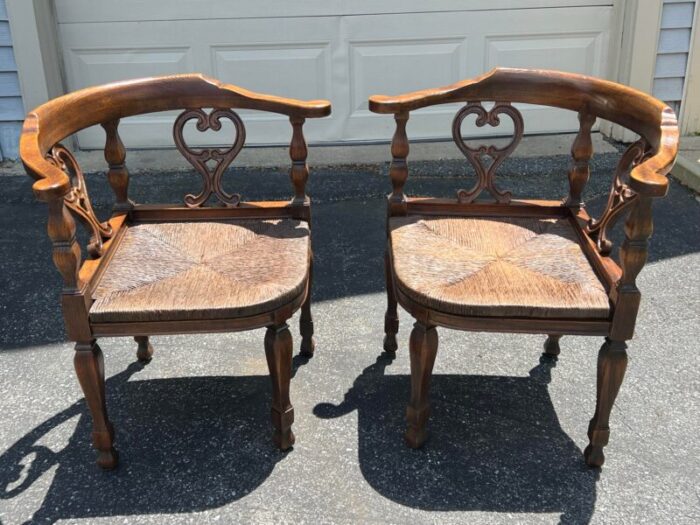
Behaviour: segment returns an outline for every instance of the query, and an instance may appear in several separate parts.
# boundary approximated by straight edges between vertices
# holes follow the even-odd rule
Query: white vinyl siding
[[[662,16],[652,94],[670,105],[679,114],[684,88],[688,58],[690,50],[694,12],[696,5],[696,0],[664,0]]]
[[[5,0],[0,0],[0,160],[7,158],[13,159],[17,158],[18,140],[24,113],[18,75],[12,47],[12,42],[6,8]]]

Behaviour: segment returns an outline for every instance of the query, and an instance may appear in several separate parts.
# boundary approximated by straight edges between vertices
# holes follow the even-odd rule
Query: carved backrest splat
[[[571,147],[572,165],[568,174],[570,189],[565,205],[572,207],[579,207],[583,205],[581,198],[583,190],[590,176],[590,167],[589,163],[593,153],[593,148],[591,136],[591,129],[597,117],[584,109],[579,112],[578,117],[580,124],[579,131]]]
[[[511,192],[501,191],[495,186],[494,180],[497,169],[502,163],[517,147],[522,137],[524,129],[522,114],[508,102],[497,102],[488,112],[480,102],[470,102],[456,114],[453,122],[452,131],[454,141],[473,167],[477,176],[477,183],[469,190],[459,189],[457,195],[460,202],[470,203],[476,199],[485,188],[498,203],[509,203],[511,198]],[[476,115],[476,126],[481,127],[487,124],[496,128],[500,123],[499,115],[507,115],[513,122],[514,128],[512,141],[502,148],[483,145],[473,148],[467,145],[462,137],[461,128],[464,119],[471,114]],[[484,157],[490,157],[491,161],[487,166],[484,161]]]
[[[46,155],[47,160],[64,171],[71,179],[72,188],[64,198],[65,205],[91,233],[88,248],[89,255],[94,258],[101,256],[103,251],[103,240],[111,237],[113,233],[111,226],[106,222],[100,222],[94,211],[90,200],[82,171],[72,153],[61,144],[57,144]]]
[[[176,146],[181,153],[202,177],[203,185],[202,191],[197,195],[189,194],[184,197],[185,205],[191,208],[200,207],[214,194],[222,204],[231,207],[237,206],[240,202],[241,198],[240,194],[230,194],[225,191],[222,185],[222,177],[225,171],[241,150],[245,142],[245,127],[239,116],[233,111],[229,109],[214,109],[207,115],[203,109],[198,108],[185,110],[176,120],[173,129],[173,135]],[[221,118],[227,118],[233,123],[236,133],[235,139],[231,147],[227,149],[209,148],[190,148],[185,141],[183,134],[184,125],[189,121],[196,119],[196,128],[201,132],[208,130],[218,131],[222,128]],[[211,160],[215,163],[213,171],[208,164]]]
[[[626,209],[637,199],[638,195],[629,187],[629,175],[631,170],[651,154],[648,144],[642,139],[630,145],[623,154],[618,163],[607,203],[605,208],[600,217],[590,220],[586,226],[586,231],[595,242],[600,253],[604,255],[610,254],[612,247],[612,243],[608,238],[608,232],[614,225],[622,213]]]

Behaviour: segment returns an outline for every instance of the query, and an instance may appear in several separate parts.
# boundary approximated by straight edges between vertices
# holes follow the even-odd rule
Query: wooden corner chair
[[[310,200],[304,190],[308,178],[307,149],[302,129],[305,119],[330,115],[330,104],[326,101],[301,101],[258,94],[196,74],[121,82],[77,91],[44,104],[27,116],[21,137],[20,154],[27,172],[34,180],[34,194],[49,205],[48,233],[53,243],[53,260],[63,279],[62,305],[67,335],[75,343],[75,369],[93,419],[93,443],[98,452],[97,464],[109,470],[117,465],[113,428],[107,416],[103,356],[95,338],[106,336],[134,336],[138,345],[137,356],[140,361],[150,361],[153,352],[149,335],[236,331],[267,327],[264,344],[273,387],[272,416],[274,443],[284,451],[295,442],[291,427],[294,417],[289,391],[292,362],[292,337],[286,322],[300,307],[301,354],[310,356],[314,353],[313,326],[310,305],[313,258],[310,237]],[[138,205],[128,197],[129,174],[125,165],[126,152],[118,133],[119,120],[125,117],[168,110],[183,110],[174,123],[173,134],[177,148],[203,178],[201,192],[186,195],[182,203],[170,205]],[[292,128],[290,151],[293,199],[282,202],[244,202],[240,195],[227,192],[222,180],[225,171],[245,144],[245,126],[233,108],[262,110],[289,116]],[[116,198],[111,219],[102,223],[94,213],[81,169],[72,154],[60,142],[79,130],[100,123],[106,132],[105,158],[109,166],[107,177]],[[189,147],[182,133],[186,123],[194,120],[199,131],[220,130],[224,119],[232,121],[236,135],[231,147],[215,148]],[[88,230],[87,258],[83,261],[76,236],[75,218]]]
[[[411,447],[421,447],[427,438],[426,425],[430,409],[428,391],[438,344],[437,326],[463,330],[549,334],[544,346],[547,355],[558,356],[560,336],[568,334],[605,336],[598,358],[596,409],[588,430],[589,443],[584,454],[587,465],[598,467],[604,463],[603,448],[609,440],[609,416],[627,367],[626,341],[632,338],[641,295],[635,281],[647,258],[647,240],[652,232],[651,200],[666,195],[668,184],[666,177],[676,158],[679,134],[675,114],[665,104],[639,91],[601,79],[551,71],[498,68],[480,77],[441,88],[394,96],[372,96],[368,105],[374,113],[393,114],[397,125],[391,146],[390,176],[393,189],[388,199],[386,270],[388,306],[385,318],[385,352],[397,352],[397,301],[417,320],[410,336],[411,396],[407,411],[406,443]],[[573,142],[568,196],[561,201],[517,200],[496,185],[496,170],[516,147],[525,129],[521,115],[512,103],[540,104],[578,112],[580,128]],[[454,200],[405,196],[409,148],[406,127],[411,110],[447,103],[464,103],[453,121],[453,138],[476,172],[477,182],[470,190],[457,190]],[[622,155],[614,175],[607,205],[601,216],[591,219],[584,208],[582,193],[590,174],[589,162],[593,153],[591,130],[596,118],[607,119],[641,135]],[[468,147],[461,134],[462,121],[469,115],[475,115],[477,126],[497,126],[504,116],[514,121],[514,138],[506,147]],[[612,244],[609,233],[616,221],[625,217],[625,238],[620,248],[619,265],[611,257]],[[488,111],[481,103],[487,101],[495,103]],[[477,200],[485,189],[490,198]]]

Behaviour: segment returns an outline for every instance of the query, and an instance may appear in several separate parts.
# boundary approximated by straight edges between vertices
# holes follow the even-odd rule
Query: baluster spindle
[[[406,125],[409,118],[409,112],[400,112],[395,115],[396,129],[392,140],[391,149],[392,159],[390,167],[390,176],[393,190],[389,198],[389,204],[392,215],[406,213],[406,197],[403,191],[404,186],[408,176],[408,170],[407,157],[409,153],[409,143],[406,131]]]
[[[290,120],[293,129],[293,133],[289,151],[292,162],[292,166],[290,172],[290,176],[295,192],[292,202],[292,206],[302,206],[309,203],[309,199],[305,192],[305,188],[309,175],[308,166],[306,162],[308,151],[305,138],[303,134],[303,126],[305,118],[292,116]]]
[[[581,198],[583,190],[590,176],[590,166],[589,162],[593,154],[593,149],[591,137],[591,129],[596,120],[595,116],[584,109],[579,112],[578,117],[580,124],[579,131],[572,145],[571,151],[572,159],[572,166],[568,174],[570,186],[570,191],[567,199],[564,205],[572,207],[582,207],[583,203]]]
[[[126,150],[118,133],[119,118],[101,124],[106,134],[106,141],[104,151],[105,159],[109,165],[108,178],[109,183],[115,194],[116,199],[114,207],[114,211],[127,211],[133,208],[133,203],[128,198],[129,173],[125,165]]]

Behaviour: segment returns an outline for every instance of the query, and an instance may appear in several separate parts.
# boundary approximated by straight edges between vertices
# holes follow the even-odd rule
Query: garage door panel
[[[554,35],[490,36],[486,38],[486,50],[485,68],[490,69],[497,66],[524,68],[554,69],[583,74],[590,74],[597,69],[602,33],[586,33],[578,35],[567,34]]]
[[[146,24],[125,23],[105,24],[67,24],[60,27],[69,90],[121,80],[161,75],[198,72],[252,90],[280,96],[305,99],[324,98],[332,99],[331,49],[334,32],[328,20],[304,19],[227,21],[226,25],[217,20],[153,22]],[[163,114],[135,116],[121,121],[120,132],[125,143],[140,147],[173,147],[172,126],[178,111]],[[240,110],[246,124],[248,144],[281,144],[290,142],[291,128],[286,116],[253,111]],[[304,127],[309,141],[327,141],[337,134],[330,119],[324,119],[320,125]],[[89,149],[104,148],[104,134],[97,128],[91,128],[77,134],[80,147]],[[185,133],[193,145],[208,144],[205,134]],[[117,45],[126,40],[130,41],[128,47]],[[317,40],[309,41],[309,35],[314,35]]]
[[[72,49],[67,58],[67,69],[72,71],[70,86],[71,90],[128,79],[162,75],[170,75],[193,70],[192,48],[188,47],[140,47],[113,49],[98,48],[86,49]],[[178,112],[170,112],[160,117],[146,116],[132,117],[127,125],[127,118],[123,121],[121,127],[123,138],[136,145],[156,145],[148,130],[156,122],[167,120],[173,123]],[[77,138],[81,148],[92,149],[104,147],[104,135],[100,127],[92,127],[78,133]],[[128,127],[130,132],[125,131]]]
[[[214,77],[224,81],[228,79],[245,79],[245,88],[266,93],[280,93],[280,83],[284,83],[284,96],[301,99],[318,99],[331,98],[330,57],[330,42],[322,42],[302,45],[253,45],[231,46],[211,46]]]
[[[305,130],[309,142],[389,141],[394,131],[393,118],[368,112],[367,99],[371,94],[393,94],[445,85],[483,73],[496,66],[531,67],[563,70],[605,77],[612,3],[581,0],[576,7],[562,7],[565,3],[538,0],[508,1],[492,0],[475,9],[476,3],[454,2],[454,11],[443,11],[434,5],[410,0],[402,4],[408,12],[391,14],[367,14],[369,3],[334,3],[341,10],[331,16],[295,16],[294,4],[286,4],[284,16],[250,17],[262,4],[236,4],[241,18],[218,18],[204,10],[197,19],[167,19],[187,16],[188,2],[173,1],[173,9],[155,9],[150,17],[144,13],[141,22],[120,21],[110,1],[92,0],[84,4],[90,19],[99,19],[97,7],[109,7],[99,22],[83,22],[76,3],[60,0],[56,5],[68,88],[73,89],[117,80],[167,74],[198,72],[256,91],[301,99],[328,98],[334,109],[330,118],[308,121]],[[125,143],[133,147],[172,147],[171,126],[177,112],[164,115],[146,115],[124,120],[121,127]],[[283,144],[289,141],[291,131],[285,117],[241,110],[247,129],[248,144]],[[459,105],[445,105],[414,112],[409,123],[409,137],[419,139],[450,138],[450,121]],[[578,130],[576,114],[533,106],[520,106],[528,134]],[[82,148],[102,148],[105,140],[100,129],[79,133],[79,143]],[[194,146],[205,144],[209,137],[186,135]],[[499,130],[488,127],[478,130],[483,134],[500,134]],[[392,3],[392,10],[399,10],[399,3]],[[352,17],[344,15],[353,6]]]
[[[366,140],[375,141],[386,141],[391,139],[394,129],[393,119],[371,113],[367,108],[367,97],[377,94],[392,95],[450,84],[460,79],[468,77],[469,64],[473,41],[473,22],[465,23],[464,13],[446,13],[361,16],[344,19],[348,53],[350,60],[348,72],[351,89],[351,111],[344,123],[343,139],[354,141]],[[443,125],[457,109],[456,105],[430,107],[413,113],[409,122],[409,136],[419,138],[440,138],[450,136],[450,128]]]
[[[508,17],[497,11],[434,13],[428,22],[425,14],[410,14],[386,16],[354,17],[348,21],[348,36],[353,52],[351,66],[354,109],[347,120],[343,135],[348,140],[390,140],[394,126],[378,125],[378,120],[362,106],[358,109],[355,100],[374,94],[392,95],[430,87],[438,87],[481,74],[497,66],[523,67],[561,70],[605,77],[607,47],[611,10],[607,7],[580,7],[574,8],[516,10]],[[577,116],[570,112],[535,106],[517,105],[525,117],[526,133],[540,133],[578,130]],[[408,129],[410,138],[436,139],[450,137],[450,127],[443,117],[454,115],[457,108],[452,105],[431,108],[412,113]],[[404,51],[393,42],[403,38],[414,45],[410,51]],[[382,34],[382,39],[374,39],[368,51],[364,42],[368,34]],[[478,131],[484,135],[502,133],[497,129],[486,126]],[[453,46],[457,65],[447,59],[447,46]],[[557,33],[552,33],[552,20],[556,20]],[[444,44],[429,44],[439,42],[442,37]]]
[[[236,2],[229,0],[169,0],[165,3],[140,0],[54,0],[59,24],[72,23],[132,21],[156,21],[165,19],[174,20],[226,19],[284,17],[354,16],[360,14],[389,14],[435,12],[454,12],[496,10],[501,11],[515,9],[578,7],[583,6],[612,6],[614,0],[429,0],[381,0],[308,0],[293,2],[289,0],[266,0],[262,2]]]
[[[399,41],[355,41],[349,43],[350,66],[349,73],[351,88],[351,117],[368,114],[368,96],[378,93],[390,93],[400,86],[406,91],[410,91],[428,88],[440,84],[447,84],[460,77],[460,67],[465,58],[463,38],[454,38],[444,39],[429,38]]]
[[[158,47],[121,48],[111,49],[98,48],[86,49],[71,49],[69,58],[75,81],[71,83],[71,88],[75,89],[132,78],[137,78],[158,75],[169,75],[194,69],[191,48],[187,47]]]

